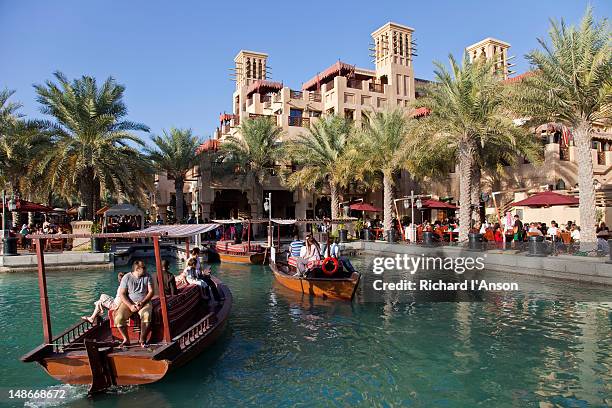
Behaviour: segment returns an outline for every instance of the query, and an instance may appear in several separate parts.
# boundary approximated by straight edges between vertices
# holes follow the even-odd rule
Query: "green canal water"
[[[364,302],[362,292],[354,303],[312,299],[290,292],[274,283],[268,268],[223,264],[214,266],[215,273],[230,286],[234,296],[234,305],[228,330],[220,342],[188,365],[156,384],[116,389],[92,401],[86,398],[86,387],[59,385],[34,364],[20,363],[19,357],[42,341],[36,274],[0,274],[0,335],[3,354],[0,366],[1,406],[38,406],[30,401],[6,399],[10,389],[58,389],[66,391],[65,406],[136,407],[315,406],[502,407],[602,407],[612,404],[612,290],[602,289],[610,303],[577,301],[576,294],[592,290],[573,283],[546,282],[532,285],[528,278],[513,275],[513,281],[527,284],[528,291],[487,295],[482,303],[442,303],[418,302],[406,304]],[[54,332],[69,326],[90,310],[92,301],[102,293],[115,294],[116,273],[111,271],[49,272],[48,282]],[[542,293],[560,295],[563,300],[549,300]],[[358,267],[369,260],[355,259]]]

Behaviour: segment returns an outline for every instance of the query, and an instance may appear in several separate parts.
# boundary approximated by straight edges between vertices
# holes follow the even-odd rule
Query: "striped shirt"
[[[297,240],[290,243],[290,252],[292,257],[299,257],[302,248],[305,245],[303,241]]]

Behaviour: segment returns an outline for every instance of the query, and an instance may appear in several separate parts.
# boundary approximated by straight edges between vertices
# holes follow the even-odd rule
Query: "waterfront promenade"
[[[532,257],[514,250],[505,251],[501,250],[473,251],[463,247],[453,246],[442,246],[428,247],[420,245],[394,244],[377,241],[356,241],[345,244],[346,248],[370,254],[381,256],[392,256],[399,254],[434,256],[455,258],[460,257],[484,257],[485,270],[492,270],[520,274],[608,285],[612,286],[612,263],[606,262],[609,258],[599,257],[584,257],[569,255],[538,257]]]

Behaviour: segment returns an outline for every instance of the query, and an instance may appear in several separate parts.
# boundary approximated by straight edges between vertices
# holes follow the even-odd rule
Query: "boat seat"
[[[319,267],[323,266],[322,265],[323,260],[318,260],[316,261],[312,261],[308,262],[307,267],[309,269]],[[296,267],[297,267],[297,258],[295,257],[288,257],[287,261],[289,266]]]

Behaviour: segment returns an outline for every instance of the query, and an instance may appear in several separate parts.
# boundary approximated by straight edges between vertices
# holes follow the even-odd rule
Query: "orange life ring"
[[[323,272],[327,275],[330,276],[334,275],[337,271],[339,266],[338,260],[336,258],[332,257],[328,257],[323,260],[322,264],[322,268]],[[330,266],[332,267],[331,269]]]

